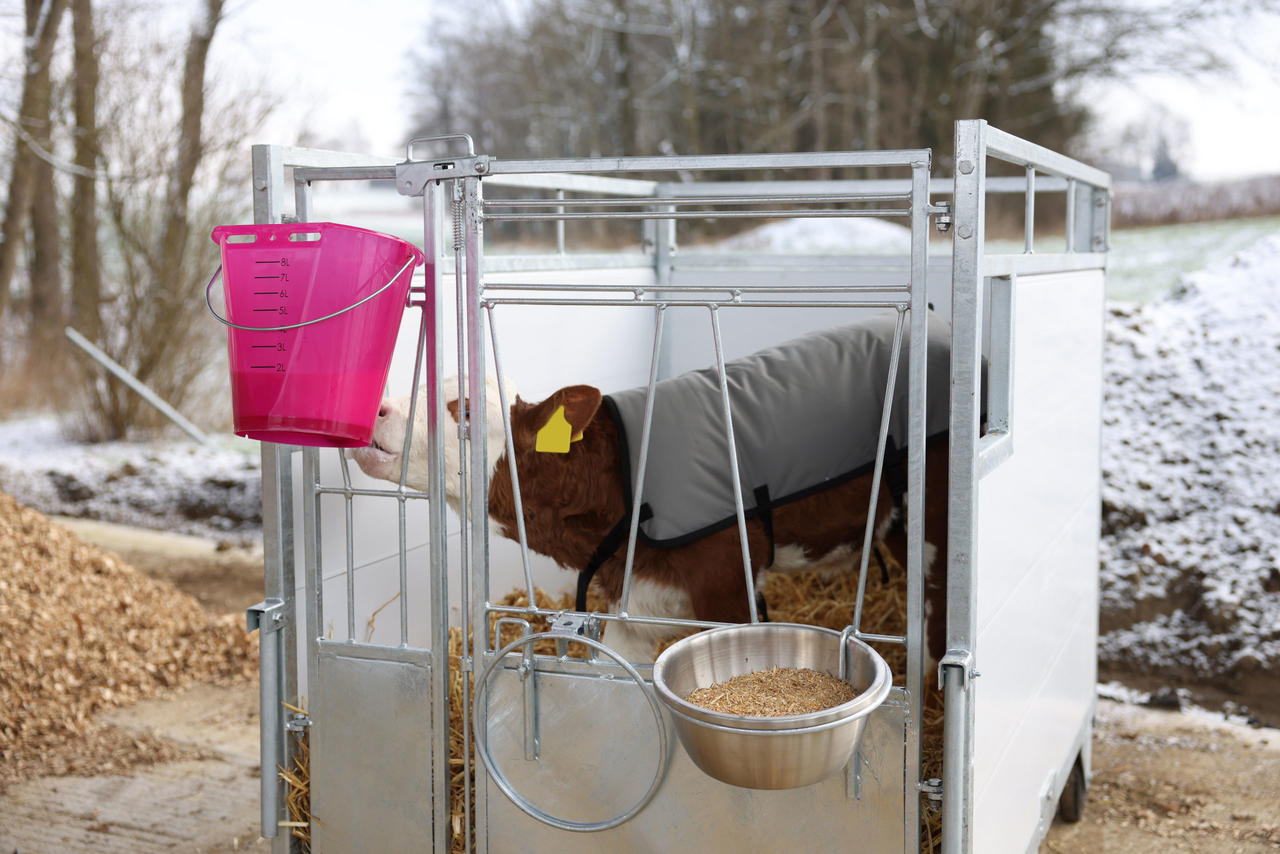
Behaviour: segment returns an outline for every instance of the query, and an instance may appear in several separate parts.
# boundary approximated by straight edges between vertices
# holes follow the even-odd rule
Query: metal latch
[[[596,616],[573,612],[566,612],[559,615],[552,623],[550,632],[555,638],[557,655],[561,657],[567,655],[569,642],[573,637],[582,636],[597,641],[601,639],[602,628],[600,619]],[[589,660],[595,660],[596,656],[594,648],[589,651]]]
[[[943,201],[930,206],[930,212],[936,214],[935,227],[939,233],[946,233],[950,230],[952,223],[952,207],[951,202]]]

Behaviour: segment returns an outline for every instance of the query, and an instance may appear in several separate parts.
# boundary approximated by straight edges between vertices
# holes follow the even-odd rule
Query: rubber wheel
[[[1077,823],[1082,817],[1086,801],[1087,783],[1081,758],[1077,757],[1061,794],[1058,807],[1058,817],[1065,823]]]

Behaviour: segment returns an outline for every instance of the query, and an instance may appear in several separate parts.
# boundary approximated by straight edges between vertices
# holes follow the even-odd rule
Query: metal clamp
[[[573,640],[605,654],[621,667],[636,682],[650,707],[657,725],[659,745],[659,760],[653,781],[638,802],[625,812],[607,820],[595,822],[578,822],[556,817],[542,810],[524,798],[501,772],[491,754],[489,747],[486,726],[476,726],[473,731],[475,749],[489,774],[500,789],[517,807],[530,816],[554,828],[570,831],[589,832],[609,829],[625,823],[639,813],[655,795],[665,775],[669,753],[669,740],[665,721],[660,705],[637,670],[620,655],[601,642],[583,634],[574,636]],[[542,632],[524,636],[512,642],[496,653],[479,677],[474,690],[474,702],[477,709],[485,709],[483,701],[490,677],[498,664],[518,647],[528,646],[543,638],[564,638],[563,634],[552,632]]]
[[[408,269],[414,264],[415,256],[412,256],[386,284],[354,303],[322,317],[287,325],[266,327],[256,327],[237,324],[218,314],[211,302],[211,290],[215,282],[220,278],[223,267],[219,265],[206,287],[206,304],[211,314],[220,322],[229,327],[244,331],[261,332],[285,331],[312,325],[334,318],[352,310],[375,298],[388,288]]]
[[[960,675],[960,688],[965,688],[968,682],[979,677],[981,673],[972,667],[974,656],[970,650],[962,649],[950,649],[938,663],[938,688],[942,691],[945,687],[945,669],[949,667],[957,668]]]
[[[574,612],[565,612],[556,617],[551,626],[550,634],[556,638],[556,650],[558,656],[563,657],[567,654],[568,644],[572,639],[585,636],[597,641],[601,640],[602,632],[602,625],[598,617]],[[595,649],[593,648],[590,656],[590,660],[596,660]]]

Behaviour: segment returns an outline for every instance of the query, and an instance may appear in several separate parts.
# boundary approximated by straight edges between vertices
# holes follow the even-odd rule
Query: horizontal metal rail
[[[1064,179],[1073,179],[1100,188],[1110,188],[1111,176],[1107,173],[1066,156],[988,125],[985,129],[986,155],[1000,160],[1054,175]]]
[[[730,170],[738,171],[794,168],[883,167],[907,167],[931,161],[930,149],[901,149],[903,150],[799,153],[771,155],[706,155],[552,159],[504,161],[496,158],[489,162],[487,175],[548,172],[593,173],[630,172],[666,172]]]
[[[639,625],[649,625],[667,627],[706,629],[738,624],[731,623],[673,618],[650,617],[591,611],[592,615],[599,618],[603,622],[615,622]],[[484,607],[489,614],[505,614],[521,616],[531,616],[554,617],[567,612],[565,608],[545,608],[534,606],[513,606],[490,603]],[[907,639],[903,636],[885,635],[859,632],[858,637],[864,641],[905,644]]]
[[[800,308],[882,308],[907,309],[910,302],[900,299],[845,301],[760,301],[750,302],[738,300],[721,301],[668,299],[656,294],[650,299],[621,300],[556,298],[555,299],[484,297],[484,302],[496,305],[527,305],[627,307],[643,306],[651,308],[656,305],[675,307],[729,308],[733,307],[748,308],[760,307],[777,308],[781,307]]]
[[[802,216],[807,218],[860,217],[907,217],[911,215],[910,209],[864,209],[848,210],[815,209],[802,211],[790,210],[761,210],[757,211],[717,210],[654,212],[601,212],[578,214],[547,213],[543,214],[494,214],[486,211],[481,217],[486,221],[576,221],[610,219],[633,220],[711,219],[757,218],[793,218]]]
[[[674,285],[652,286],[602,285],[583,286],[579,284],[565,283],[556,284],[498,283],[485,282],[484,289],[486,293],[493,290],[541,292],[559,292],[566,291],[608,293],[624,293],[639,296],[651,293],[669,294],[674,293],[710,293],[723,292],[733,294],[764,293],[853,293],[895,291],[906,292],[910,287],[905,283],[890,284],[884,283],[800,287],[777,285]]]
[[[709,196],[705,195],[687,196],[665,199],[657,196],[652,199],[616,198],[515,199],[502,199],[486,198],[485,207],[544,207],[633,206],[659,203],[676,205],[699,204],[748,205],[770,203],[804,203],[808,202],[839,203],[850,203],[888,201],[910,201],[910,193],[888,192],[873,193],[811,194],[778,195],[774,194]]]

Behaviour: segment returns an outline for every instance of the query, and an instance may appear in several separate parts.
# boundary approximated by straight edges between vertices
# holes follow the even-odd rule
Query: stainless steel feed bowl
[[[828,629],[797,624],[763,623],[710,629],[678,641],[660,655],[653,666],[653,682],[659,698],[672,714],[675,730],[691,759],[707,774],[731,785],[763,789],[795,788],[820,781],[847,764],[861,737],[868,715],[885,700],[893,682],[887,664],[873,649],[855,638],[848,638],[848,682],[859,695],[844,704],[809,714],[772,717],[752,717],[715,712],[689,703],[684,698],[693,691],[740,675],[773,667],[807,668],[839,675],[841,633]]]

